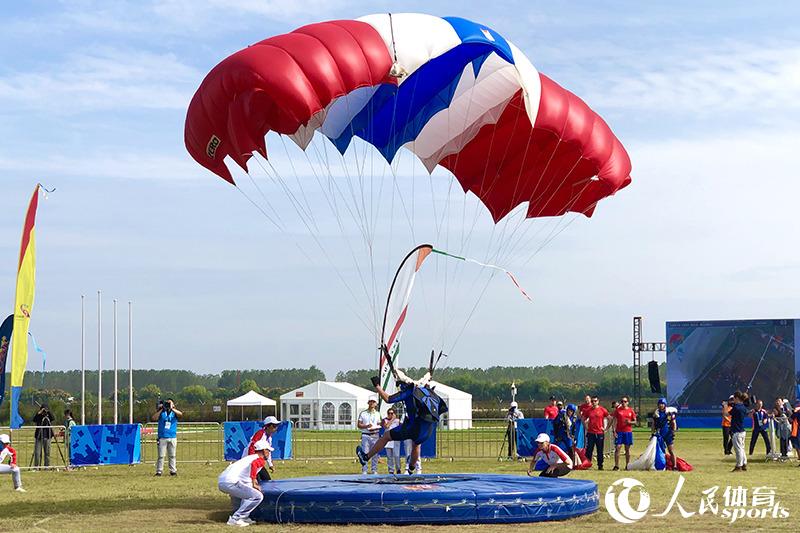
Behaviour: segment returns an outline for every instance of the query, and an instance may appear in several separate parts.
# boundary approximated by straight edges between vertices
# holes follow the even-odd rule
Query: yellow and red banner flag
[[[18,408],[28,356],[28,344],[27,340],[31,315],[34,303],[35,285],[35,223],[40,185],[37,184],[30,201],[25,218],[21,242],[16,289],[14,316],[14,322],[11,345],[11,427],[15,429],[22,425],[23,420],[19,414]]]

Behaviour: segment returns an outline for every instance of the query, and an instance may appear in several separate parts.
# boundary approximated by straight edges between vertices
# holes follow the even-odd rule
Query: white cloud
[[[158,54],[135,50],[107,49],[83,53],[70,54],[62,63],[47,65],[35,71],[13,73],[0,79],[0,101],[6,109],[45,111],[68,114],[86,111],[102,110],[149,109],[185,109],[198,81],[202,77],[201,73],[183,63],[173,54]]]
[[[30,177],[43,176],[77,178],[176,180],[209,179],[209,173],[200,167],[188,156],[175,156],[152,154],[111,153],[103,154],[84,153],[75,155],[53,153],[37,159],[4,157],[0,154],[0,168],[4,173]]]

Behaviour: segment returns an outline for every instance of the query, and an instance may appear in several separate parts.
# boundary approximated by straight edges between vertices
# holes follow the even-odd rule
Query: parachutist
[[[423,378],[415,382],[398,369],[392,368],[393,372],[398,380],[400,391],[390,396],[379,384],[375,384],[375,390],[383,401],[389,404],[400,402],[404,403],[406,418],[403,424],[384,433],[368,452],[361,446],[356,447],[356,452],[359,462],[364,466],[372,458],[382,451],[390,441],[412,440],[413,444],[409,461],[409,469],[419,461],[421,444],[428,439],[439,419],[440,415],[447,412],[447,404],[434,393],[430,383],[430,373],[426,373]]]

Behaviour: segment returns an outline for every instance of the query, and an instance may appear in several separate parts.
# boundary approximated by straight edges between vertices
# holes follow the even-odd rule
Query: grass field
[[[229,513],[229,500],[216,489],[216,478],[225,463],[179,463],[179,476],[154,478],[152,464],[90,468],[71,471],[22,472],[27,493],[14,493],[8,476],[0,476],[0,531],[198,531],[218,531],[231,530],[223,524]],[[667,507],[679,476],[672,472],[633,472],[628,475],[642,481],[651,497],[650,513],[633,527],[669,531],[718,531],[724,529],[778,531],[797,531],[797,520],[800,515],[800,493],[797,489],[800,471],[795,460],[789,463],[766,463],[754,455],[748,472],[732,474],[733,458],[722,456],[719,431],[684,430],[679,432],[675,447],[679,454],[695,466],[695,471],[684,474],[686,481],[678,500],[687,511],[697,511],[703,490],[719,485],[715,500],[723,508],[725,486],[741,486],[749,490],[763,486],[775,488],[776,499],[791,515],[786,519],[741,518],[731,525],[730,520],[708,514],[684,519],[675,506],[665,518],[653,517]],[[570,477],[592,479],[598,482],[601,496],[601,510],[595,514],[554,525],[569,530],[610,531],[625,527],[613,520],[602,506],[602,499],[609,485],[627,474],[610,471],[613,461],[607,461],[606,471],[573,472]],[[436,460],[425,463],[425,472],[492,472],[524,475],[526,467],[523,463],[498,462],[495,458]],[[360,470],[352,460],[300,460],[277,462],[277,478],[340,473],[356,473]],[[334,530],[358,533],[376,530],[369,526],[299,526],[258,524],[253,530],[274,532],[321,533]],[[421,530],[448,533],[472,531],[507,533],[511,527],[519,531],[519,526],[424,526]],[[644,448],[647,432],[636,433],[635,457]],[[524,530],[553,527],[553,523],[524,525]],[[759,442],[759,457],[763,457],[763,448]],[[632,502],[635,508],[637,500],[634,495]]]

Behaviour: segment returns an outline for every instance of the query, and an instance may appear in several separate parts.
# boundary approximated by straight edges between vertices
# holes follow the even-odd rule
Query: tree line
[[[516,385],[516,397],[520,405],[540,408],[551,394],[562,400],[577,402],[587,393],[610,399],[633,394],[632,367],[625,365],[586,366],[582,365],[547,365],[536,367],[503,367],[477,368],[447,367],[436,370],[435,379],[450,386],[471,393],[475,410],[495,414],[505,408],[510,398],[511,382]],[[252,390],[278,401],[280,395],[312,382],[326,379],[325,374],[316,366],[305,369],[225,370],[218,374],[196,374],[187,370],[134,370],[134,421],[144,423],[155,410],[159,398],[173,398],[188,420],[205,421],[225,420],[225,401]],[[70,371],[28,372],[20,403],[21,415],[31,421],[39,403],[47,403],[59,422],[64,408],[71,408],[79,420],[81,377],[79,369]],[[97,422],[97,372],[86,371],[86,422]],[[371,389],[370,378],[376,370],[362,370],[339,371],[335,379]],[[113,371],[102,371],[104,423],[111,420],[113,393]],[[128,406],[128,370],[118,372],[120,418],[127,422]],[[5,401],[0,412],[0,425],[8,425],[9,411]],[[407,368],[406,373],[414,377],[424,375],[425,368]],[[658,397],[650,393],[645,379],[643,393],[646,398]],[[660,364],[660,376],[665,377],[666,364]],[[667,389],[662,379],[662,391]],[[643,378],[647,375],[643,367]],[[257,412],[247,416],[257,416]]]

